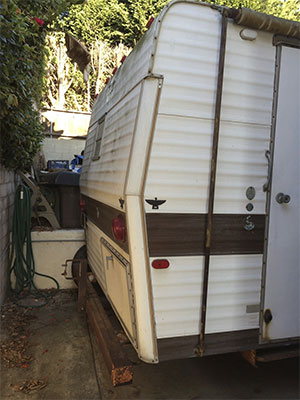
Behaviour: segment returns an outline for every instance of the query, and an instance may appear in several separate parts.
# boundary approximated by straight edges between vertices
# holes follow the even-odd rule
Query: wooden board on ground
[[[131,363],[125,354],[118,338],[106,312],[103,307],[100,299],[96,291],[88,279],[86,282],[87,288],[86,310],[90,324],[93,328],[107,367],[110,373],[113,385],[115,386],[131,382],[133,378],[133,368]]]

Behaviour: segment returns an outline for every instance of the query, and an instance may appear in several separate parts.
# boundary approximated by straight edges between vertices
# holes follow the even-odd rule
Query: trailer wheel
[[[83,245],[82,247],[78,249],[78,250],[74,256],[74,260],[77,259],[82,259],[87,258],[87,252],[86,245]],[[78,285],[77,281],[79,274],[79,262],[73,261],[72,264],[71,268],[72,270],[72,277],[73,277],[76,284],[77,285]],[[88,269],[89,271],[89,268]]]

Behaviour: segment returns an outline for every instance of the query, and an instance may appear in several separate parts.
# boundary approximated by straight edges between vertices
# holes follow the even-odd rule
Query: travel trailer
[[[299,166],[300,24],[244,9],[235,10],[191,0],[175,1],[166,6],[106,86],[95,102],[88,133],[80,182],[81,194],[86,206],[86,234],[88,262],[97,280],[141,359],[152,364],[167,359],[216,354],[297,343],[299,332]]]

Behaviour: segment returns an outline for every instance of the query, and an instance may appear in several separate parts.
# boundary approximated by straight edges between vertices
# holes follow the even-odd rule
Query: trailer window
[[[105,119],[103,118],[99,120],[97,128],[95,145],[94,150],[93,160],[98,160],[100,157],[100,153],[102,138],[104,130],[104,123]]]

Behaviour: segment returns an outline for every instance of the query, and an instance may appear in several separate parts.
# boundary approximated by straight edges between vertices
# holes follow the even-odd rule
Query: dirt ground
[[[3,307],[1,315],[1,400],[12,399],[83,400],[106,399],[287,399],[299,399],[299,359],[282,360],[262,365],[257,368],[252,367],[238,354],[232,354],[166,362],[155,365],[149,365],[139,361],[133,350],[128,353],[134,364],[134,379],[132,384],[115,388],[113,387],[93,333],[86,320],[85,315],[77,313],[76,291],[61,291],[44,307],[27,310],[8,303]]]

